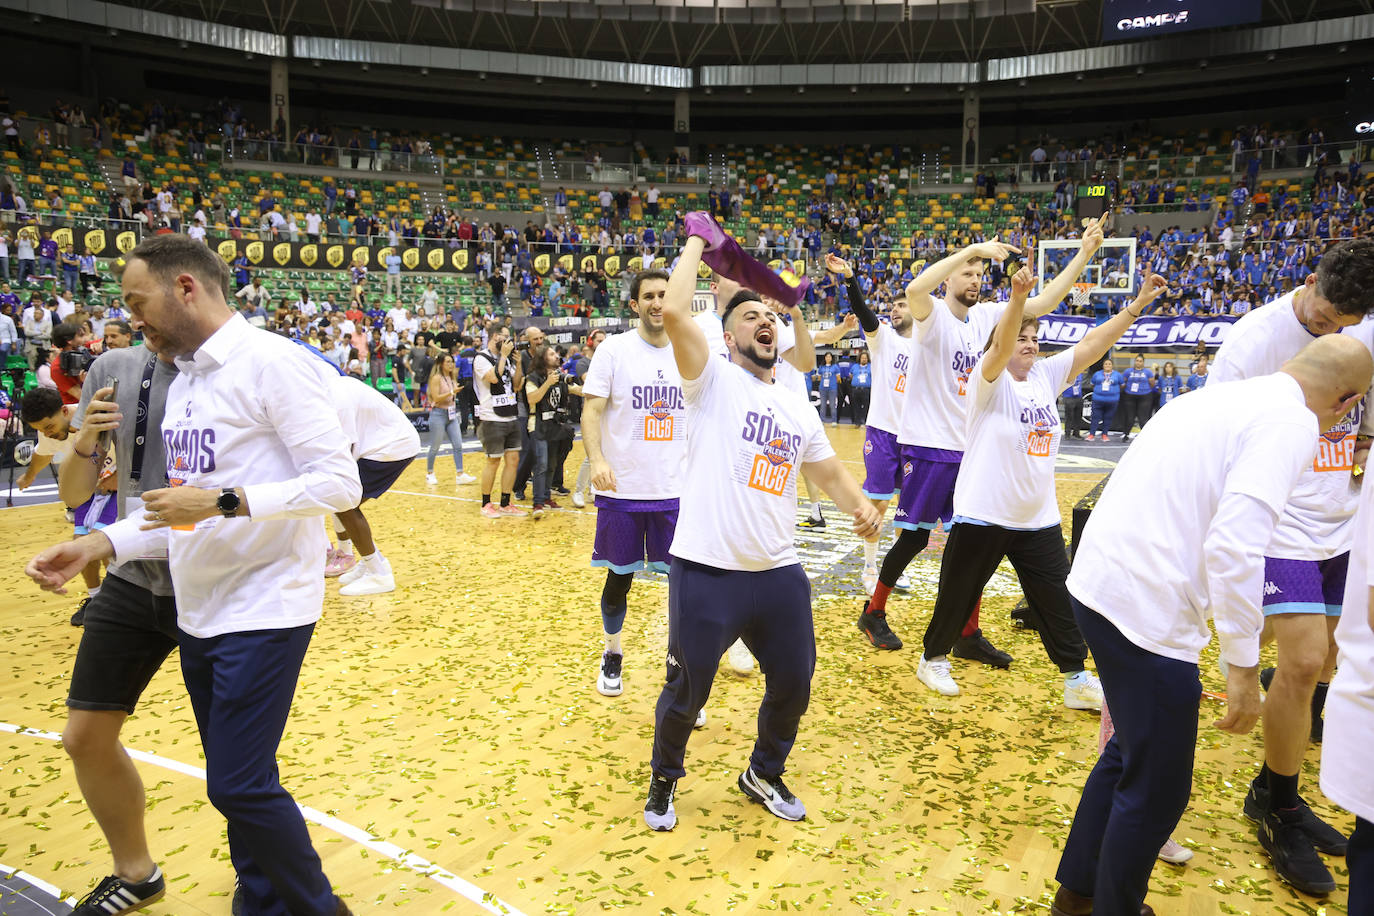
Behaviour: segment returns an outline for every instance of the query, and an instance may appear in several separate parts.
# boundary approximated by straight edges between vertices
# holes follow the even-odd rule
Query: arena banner
[[[102,259],[112,259],[119,258],[137,245],[140,239],[136,228],[118,229],[97,228],[57,219],[46,219],[40,224],[29,224],[17,229],[17,235],[28,235],[36,244],[40,237],[40,231],[48,231],[59,246],[71,244],[78,255],[82,255],[88,247],[95,257]]]
[[[1213,348],[1221,345],[1230,327],[1239,318],[1230,316],[1201,318],[1193,317],[1166,318],[1146,316],[1136,321],[1114,346],[1127,349],[1191,349],[1201,342]],[[1048,349],[1060,349],[1075,345],[1099,322],[1091,317],[1050,315],[1040,319],[1039,339],[1042,346]]]

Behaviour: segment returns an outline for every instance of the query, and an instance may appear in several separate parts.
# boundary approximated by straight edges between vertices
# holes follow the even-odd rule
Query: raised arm
[[[860,320],[854,313],[847,314],[843,321],[829,328],[810,336],[815,346],[827,346],[835,343],[842,339],[860,326]]]
[[[976,258],[999,261],[1005,260],[1010,253],[1020,253],[1020,249],[994,240],[977,243],[955,252],[927,267],[906,286],[907,307],[915,321],[924,321],[931,311],[930,295],[960,268],[970,260]]]
[[[797,303],[785,308],[790,316],[795,336],[795,346],[781,356],[799,372],[808,373],[816,369],[817,361],[814,343],[809,329],[806,323],[801,305]]]
[[[711,354],[703,330],[692,318],[691,303],[695,288],[702,254],[706,247],[706,240],[698,233],[698,221],[691,218],[697,214],[688,214],[686,231],[691,233],[684,243],[678,262],[671,274],[663,302],[663,317],[665,329],[673,348],[674,358],[681,376],[686,380],[694,380],[700,376]]]
[[[1167,282],[1163,276],[1156,274],[1146,278],[1135,300],[1107,321],[1091,329],[1074,348],[1073,365],[1067,377],[1072,378],[1106,354],[1115,343],[1144,311],[1167,289]]]
[[[1086,223],[1079,252],[1053,280],[1048,282],[1040,294],[1029,299],[1027,305],[1027,311],[1036,317],[1040,317],[1053,311],[1064,299],[1104,241],[1104,224],[1106,219],[1105,215],[1094,220],[1089,219]]]
[[[844,277],[846,281],[851,312],[855,315],[865,334],[870,335],[877,332],[880,325],[878,317],[867,304],[861,288],[849,262],[833,254],[826,254],[826,268],[830,272]],[[819,334],[816,339],[819,343]]]
[[[1005,369],[1015,349],[1030,290],[1034,287],[1036,279],[1030,265],[1025,265],[1012,277],[1012,293],[1010,301],[999,320],[992,337],[992,343],[984,352],[979,362],[980,371],[984,381],[995,382]]]

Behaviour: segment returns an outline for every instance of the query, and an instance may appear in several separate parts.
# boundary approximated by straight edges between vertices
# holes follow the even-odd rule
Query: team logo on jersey
[[[913,471],[913,463],[909,461],[903,463],[902,469],[903,477],[909,477]]]
[[[675,412],[685,411],[685,405],[679,385],[659,384],[631,386],[631,409],[644,411],[643,440],[647,442],[669,442],[673,440],[675,429]]]
[[[764,414],[751,411],[746,416],[746,423],[742,435],[745,441],[753,444],[757,451],[752,456],[747,483],[749,488],[780,496],[786,493],[801,445],[801,437],[787,432],[778,424],[771,412]]]
[[[967,386],[970,373],[976,361],[976,357],[971,353],[964,351],[957,351],[952,358],[951,368],[954,373],[958,396],[962,397],[967,395]]]
[[[1356,441],[1356,432],[1361,424],[1364,407],[1362,402],[1333,427],[1320,434],[1313,466],[1314,472],[1349,472],[1353,470]]]

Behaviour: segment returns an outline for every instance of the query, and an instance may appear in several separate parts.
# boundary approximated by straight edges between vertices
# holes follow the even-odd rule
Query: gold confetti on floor
[[[588,568],[596,510],[564,508],[539,520],[481,520],[477,486],[455,488],[444,464],[439,487],[427,487],[418,463],[368,515],[401,587],[385,597],[341,599],[332,583],[279,755],[283,781],[299,801],[422,857],[526,913],[1047,913],[1060,848],[1095,751],[1098,719],[1062,706],[1059,677],[1034,635],[1009,625],[1017,589],[1005,568],[983,603],[984,632],[1017,659],[1008,673],[955,661],[961,697],[940,698],[915,680],[915,669],[942,538],[911,567],[916,588],[889,604],[889,619],[909,648],[879,655],[853,626],[861,603],[859,546],[829,506],[830,529],[797,532],[813,585],[819,657],[812,698],[786,777],[810,813],[805,823],[784,823],[743,798],[734,782],[751,749],[762,680],[720,673],[708,706],[709,723],[693,736],[676,803],[680,824],[670,835],[648,831],[641,818],[656,700],[664,673],[666,586],[660,576],[635,581],[625,633],[625,694],[609,700],[593,690],[600,653],[599,572]],[[1196,852],[1188,867],[1156,865],[1149,901],[1161,916],[1345,913],[1344,862],[1329,858],[1340,888],[1325,902],[1299,895],[1277,881],[1239,808],[1261,757],[1259,734],[1234,739],[1210,728],[1222,705],[1204,700],[1193,800],[1174,837]],[[6,561],[0,572],[0,629],[7,659],[0,677],[0,722],[60,733],[70,668],[80,633],[66,623],[76,600],[42,595],[21,576],[25,560],[70,531],[56,505],[0,512]],[[0,732],[0,862],[81,895],[108,872],[108,855],[59,744],[35,737]],[[196,778],[140,763],[149,796],[148,831],[169,885],[166,899],[145,912],[159,916],[228,913],[233,880],[223,826]],[[328,872],[355,912],[476,913],[481,909],[448,888],[327,829],[311,827]],[[170,661],[152,683],[123,737],[129,747],[200,767],[204,761],[177,666]],[[1304,772],[1305,795],[1323,815],[1347,831],[1354,821],[1319,795],[1315,751]],[[1101,475],[1061,474],[1059,499],[1066,512]],[[857,458],[862,440],[853,429],[830,429],[840,455]],[[1210,652],[1201,668],[1205,690],[1225,690]],[[566,464],[571,482],[581,455],[580,445]]]

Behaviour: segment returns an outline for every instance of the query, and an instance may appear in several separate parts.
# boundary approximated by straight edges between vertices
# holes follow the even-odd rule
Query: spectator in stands
[[[25,354],[30,368],[36,368],[47,363],[53,329],[52,313],[40,301],[25,309],[22,319],[22,325],[25,341]]]
[[[11,278],[10,267],[10,243],[11,239],[8,230],[0,228],[0,281],[8,285]]]
[[[38,247],[38,271],[40,276],[45,278],[56,277],[57,261],[59,251],[57,242],[53,240],[49,231],[45,229],[41,231]]]
[[[82,299],[89,295],[89,290],[99,284],[99,278],[97,272],[97,263],[96,258],[91,248],[88,246],[84,249],[84,253],[79,259],[78,265]]]
[[[16,256],[18,267],[16,282],[23,285],[28,277],[35,274],[35,233],[33,227],[27,226],[18,230],[15,237]]]
[[[1184,392],[1183,380],[1177,373],[1176,367],[1172,361],[1166,361],[1161,370],[1157,385],[1159,405],[1161,408]]]
[[[0,368],[6,367],[9,355],[19,353],[20,345],[20,338],[13,314],[14,304],[8,300],[0,301]]]
[[[1187,381],[1186,386],[1189,392],[1194,391],[1206,385],[1208,378],[1208,356],[1204,354],[1198,357],[1194,371]]]
[[[1145,367],[1144,356],[1135,356],[1133,367],[1125,373],[1125,385],[1122,397],[1125,413],[1123,442],[1130,442],[1132,431],[1137,423],[1142,429],[1151,416],[1154,400],[1156,395],[1157,381],[1152,370]]]

